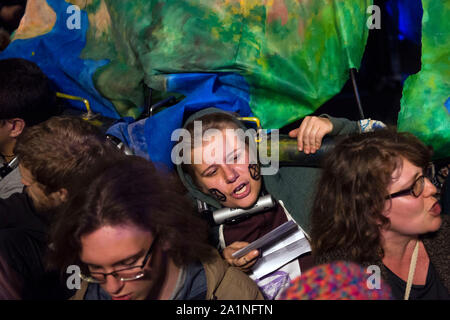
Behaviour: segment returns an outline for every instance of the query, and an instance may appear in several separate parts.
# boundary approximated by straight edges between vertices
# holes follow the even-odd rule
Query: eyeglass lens
[[[423,176],[416,180],[416,181],[414,185],[412,190],[413,194],[415,197],[419,197],[422,192],[423,192],[425,183],[425,177]]]

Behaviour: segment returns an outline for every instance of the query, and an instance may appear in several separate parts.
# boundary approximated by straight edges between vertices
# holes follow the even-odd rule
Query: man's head
[[[15,152],[19,158],[19,167],[22,177],[22,181],[37,210],[42,211],[56,207],[67,200],[68,195],[82,187],[85,179],[89,177],[99,159],[120,157],[118,150],[107,144],[104,137],[98,128],[79,118],[73,117],[53,117],[47,121],[26,129],[18,139]]]
[[[11,143],[21,134],[25,126],[32,126],[48,119],[52,116],[57,115],[60,111],[57,105],[55,92],[51,87],[50,81],[36,64],[28,60],[17,58],[0,60],[0,149],[4,149],[5,144]]]

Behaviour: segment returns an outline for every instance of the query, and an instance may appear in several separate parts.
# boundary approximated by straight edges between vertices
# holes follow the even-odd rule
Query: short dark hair
[[[195,261],[209,261],[214,250],[207,242],[207,232],[208,228],[205,222],[196,216],[193,204],[182,194],[180,185],[171,172],[163,172],[157,171],[153,164],[142,158],[135,156],[128,157],[110,165],[102,172],[93,178],[92,182],[69,201],[59,214],[51,230],[51,241],[53,245],[53,249],[50,254],[50,264],[62,270],[73,264],[83,266],[79,258],[81,251],[81,237],[89,234],[104,226],[133,225],[150,232],[162,242],[168,244],[168,254],[179,267]]]
[[[63,188],[67,189],[70,194],[73,190],[77,190],[83,183],[83,178],[90,175],[96,161],[103,158],[112,158],[121,156],[119,151],[106,141],[105,137],[99,128],[80,118],[73,116],[62,116],[53,118],[27,129],[19,136],[15,148],[15,153],[18,157],[21,165],[30,171],[36,181],[42,185],[46,193],[51,193]]]
[[[19,58],[12,58],[8,59],[0,60],[0,119],[3,120],[14,118],[20,118],[24,120],[27,126],[31,126],[37,124],[46,120],[53,116],[60,114],[61,110],[56,100],[56,92],[52,89],[50,80],[34,62]]]

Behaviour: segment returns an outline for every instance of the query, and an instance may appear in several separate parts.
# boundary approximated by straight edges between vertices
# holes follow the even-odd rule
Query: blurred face
[[[423,192],[417,198],[412,195],[405,195],[393,198],[392,200],[386,200],[386,210],[384,214],[389,218],[391,223],[389,227],[389,231],[398,234],[408,236],[415,236],[431,232],[437,231],[440,227],[442,221],[440,215],[441,209],[435,197],[437,191],[433,184],[425,177]],[[395,171],[393,175],[393,180],[388,189],[389,195],[399,191],[410,188],[419,177],[423,174],[423,170],[405,159],[403,159],[403,167]]]
[[[226,207],[235,208],[247,208],[253,206],[258,199],[261,188],[261,177],[258,164],[250,164],[250,160],[248,148],[245,144],[232,129],[225,129],[219,132],[222,133],[209,142],[204,142],[202,147],[193,148],[193,156],[202,159],[201,163],[196,165],[194,160],[193,169],[197,183],[203,192],[212,196]]]
[[[151,233],[143,230],[133,225],[123,225],[119,226],[104,226],[97,230],[87,235],[81,237],[81,242],[82,248],[80,256],[81,261],[86,264],[90,272],[98,272],[107,273],[135,266],[141,266],[152,244],[155,239]],[[146,263],[143,269],[139,268],[133,269],[137,272],[144,270],[144,276],[138,279],[129,281],[122,281],[111,275],[106,276],[106,282],[99,285],[115,300],[143,300],[148,298],[153,289],[157,291],[159,283],[160,285],[162,265],[160,246],[157,242],[152,248]]]
[[[44,191],[44,187],[40,183],[36,181],[30,171],[24,167],[19,163],[19,170],[21,174],[22,180],[21,180],[25,187],[25,191],[32,200],[35,208],[38,211],[44,211],[55,208],[62,204],[65,200],[65,196],[60,191],[47,194]]]

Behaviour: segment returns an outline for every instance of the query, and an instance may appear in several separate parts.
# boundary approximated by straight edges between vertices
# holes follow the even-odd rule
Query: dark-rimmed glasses
[[[405,189],[399,191],[386,196],[386,199],[390,199],[403,196],[410,195],[411,195],[417,198],[421,195],[424,189],[425,185],[425,178],[430,179],[430,183],[434,176],[434,165],[430,164],[426,169],[424,174],[418,177],[409,188]]]
[[[154,245],[157,241],[157,237],[155,237],[154,240],[150,246],[141,265],[129,267],[111,272],[110,273],[92,272],[88,275],[79,274],[84,281],[91,283],[97,283],[101,284],[106,283],[107,276],[111,275],[115,278],[121,281],[131,281],[136,280],[143,277],[145,273],[143,270],[149,259],[151,253],[153,249]],[[141,269],[137,272],[136,269]]]

